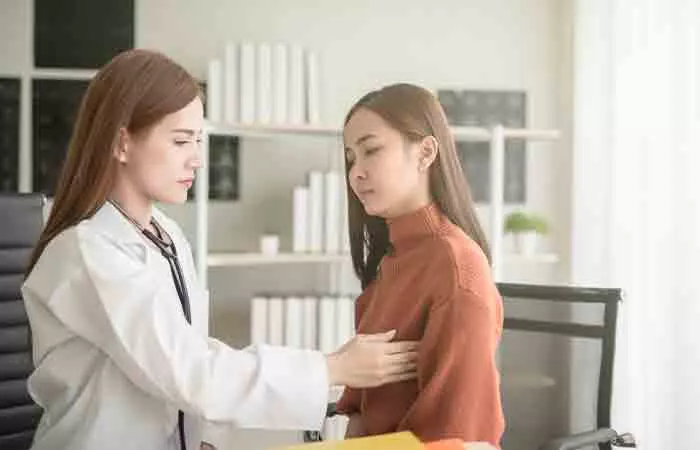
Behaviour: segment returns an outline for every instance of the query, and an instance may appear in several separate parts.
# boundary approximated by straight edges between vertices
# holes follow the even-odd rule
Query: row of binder
[[[250,124],[266,124],[299,125],[306,123],[318,124],[320,120],[320,92],[318,56],[316,52],[294,44],[277,43],[273,44],[244,42],[240,43],[227,42],[223,56],[209,61],[207,77],[207,118],[214,122]]]
[[[347,191],[345,179],[338,171],[323,172],[319,171],[311,171],[308,176],[308,185],[294,187],[293,193],[293,252],[298,253],[324,253],[328,254],[349,253],[350,247],[347,219]]]
[[[251,344],[264,344],[318,350],[327,353],[335,351],[352,338],[354,334],[354,300],[348,296],[310,296],[257,296],[251,299]]]

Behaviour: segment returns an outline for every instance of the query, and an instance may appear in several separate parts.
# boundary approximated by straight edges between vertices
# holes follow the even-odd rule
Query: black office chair
[[[506,417],[506,430],[502,442],[503,450],[566,450],[598,448],[602,450],[611,450],[612,446],[636,447],[632,434],[619,434],[611,428],[610,417],[618,304],[623,299],[620,289],[610,289],[499,283],[498,287],[504,301],[505,320],[503,337],[499,352],[499,361],[504,410]],[[304,438],[306,442],[323,440],[320,432],[305,431]],[[332,403],[327,410],[329,418],[336,414]]]
[[[500,283],[498,287],[503,298],[505,315],[504,332],[499,354],[503,401],[507,427],[502,443],[504,450],[566,450],[598,448],[602,450],[610,450],[612,446],[635,447],[634,438],[629,434],[619,434],[611,428],[611,407],[617,315],[623,293],[618,289],[611,289]]]
[[[42,229],[44,198],[39,195],[0,194],[0,450],[27,450],[31,445],[35,429],[42,414],[41,408],[34,403],[27,392],[26,379],[33,369],[30,334],[27,316],[20,291],[29,257]]]

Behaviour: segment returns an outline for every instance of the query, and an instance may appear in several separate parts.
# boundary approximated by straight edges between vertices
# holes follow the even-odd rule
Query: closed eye
[[[187,140],[176,140],[175,139],[174,144],[180,147],[182,147],[190,144],[194,144],[198,146],[201,145],[202,140],[200,139],[193,140],[189,139],[185,139]]]

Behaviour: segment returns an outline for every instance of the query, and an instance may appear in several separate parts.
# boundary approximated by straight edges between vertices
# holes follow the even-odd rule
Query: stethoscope
[[[169,264],[172,277],[180,302],[182,310],[187,322],[191,324],[191,316],[190,301],[184,276],[179,262],[175,245],[173,240],[157,222],[154,218],[151,218],[151,224],[156,233],[154,233],[144,227],[130,216],[114,201],[107,200],[150,241],[155,245]],[[178,410],[178,430],[181,450],[186,450],[184,423],[184,414],[182,410]]]

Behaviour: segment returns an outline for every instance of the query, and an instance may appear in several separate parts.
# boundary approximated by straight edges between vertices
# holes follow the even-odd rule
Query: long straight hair
[[[134,49],[123,52],[116,56],[99,71],[91,82],[82,100],[74,126],[67,153],[57,184],[54,202],[48,219],[31,257],[26,276],[30,273],[49,242],[64,230],[92,216],[105,202],[114,185],[118,162],[113,153],[119,141],[119,130],[125,128],[131,133],[141,133],[148,130],[165,116],[183,108],[201,94],[196,80],[182,67],[161,53],[140,49]]]
[[[429,183],[431,197],[443,213],[477,243],[490,261],[490,253],[487,241],[477,216],[471,194],[457,154],[455,142],[443,110],[436,97],[426,89],[410,84],[394,84],[366,94],[351,108],[345,119],[345,126],[359,109],[364,108],[378,115],[393,128],[400,132],[408,142],[418,142],[431,135],[438,141],[438,153],[429,170]],[[375,279],[381,259],[386,255],[390,244],[388,226],[383,218],[368,215],[360,201],[349,186],[349,166],[346,161],[346,187],[348,194],[348,221],[351,252],[354,269],[364,288]]]

